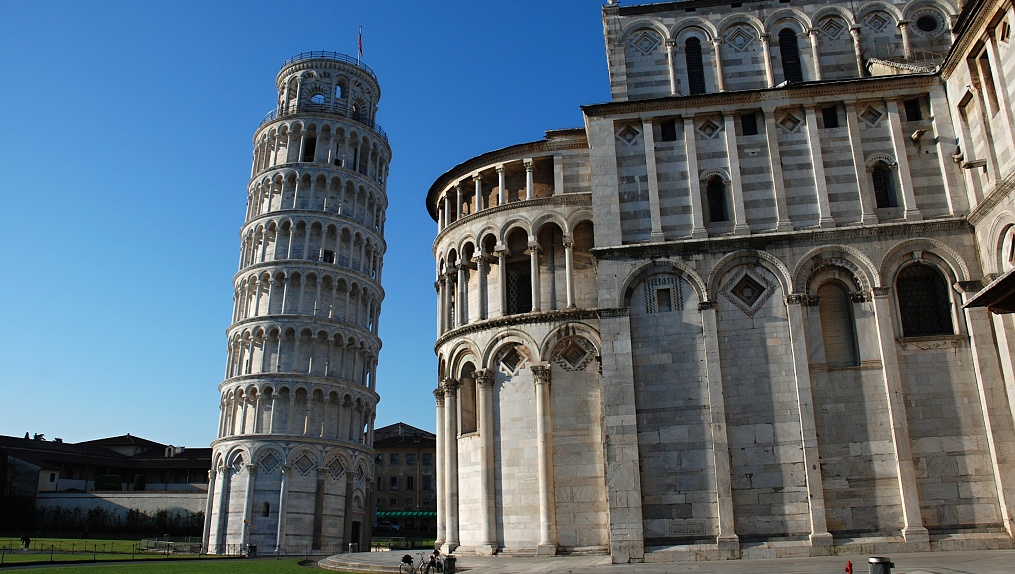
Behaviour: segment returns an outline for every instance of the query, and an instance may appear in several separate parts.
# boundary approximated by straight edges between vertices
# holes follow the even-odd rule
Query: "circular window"
[[[926,15],[918,18],[916,22],[918,28],[922,31],[930,33],[936,31],[938,24],[937,19],[930,15]]]
[[[911,20],[915,25],[912,30],[920,35],[927,36],[938,36],[947,29],[946,20],[943,14],[936,10],[932,9],[923,9],[914,14]]]

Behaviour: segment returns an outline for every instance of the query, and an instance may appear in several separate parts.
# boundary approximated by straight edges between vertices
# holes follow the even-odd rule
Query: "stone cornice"
[[[701,239],[688,239],[658,243],[636,244],[591,249],[595,261],[669,256],[686,253],[715,252],[725,252],[742,249],[769,250],[774,247],[797,243],[831,243],[860,238],[893,237],[910,237],[932,233],[962,230],[970,230],[970,225],[963,217],[907,223],[897,223],[812,230],[799,230],[788,232],[759,233],[754,235],[713,237]]]
[[[447,342],[473,333],[489,330],[499,330],[515,326],[539,323],[561,324],[567,322],[599,319],[601,309],[576,309],[574,310],[558,310],[511,315],[489,320],[472,323],[446,332],[437,339],[434,347],[435,353]]]
[[[438,245],[445,236],[460,227],[472,222],[500,213],[516,209],[528,210],[535,207],[546,206],[592,206],[592,196],[590,192],[557,195],[548,197],[517,201],[482,210],[459,219],[447,226],[438,233],[433,243],[433,250],[435,254]]]
[[[287,325],[298,326],[298,331],[305,327],[310,328],[316,334],[319,329],[326,328],[343,332],[346,336],[353,334],[358,335],[360,339],[372,343],[376,346],[375,354],[380,351],[382,344],[379,336],[356,324],[347,322],[343,320],[314,316],[291,314],[278,314],[251,317],[235,322],[227,328],[227,337],[231,342],[233,335],[248,329],[254,331],[256,326],[264,326],[266,332],[271,325],[279,326],[280,329]]]
[[[255,216],[245,221],[240,231],[241,237],[252,231],[256,230],[257,226],[268,221],[282,221],[288,219],[294,222],[303,221],[308,223],[315,222],[320,223],[325,229],[328,224],[342,225],[356,231],[370,234],[382,249],[382,255],[386,249],[386,242],[380,232],[364,222],[348,216],[311,209],[285,209],[266,212]]]
[[[269,386],[277,390],[280,385],[288,385],[294,387],[302,385],[309,388],[344,389],[370,399],[371,408],[375,408],[380,397],[376,391],[347,379],[291,372],[266,372],[234,376],[225,380],[218,385],[219,392],[235,387],[246,388],[252,385]]]
[[[995,185],[986,198],[975,207],[968,217],[969,222],[975,226],[991,213],[995,207],[1005,200],[1010,198],[1011,193],[1015,188],[1015,174],[1012,174]]]
[[[838,101],[847,96],[855,97],[859,94],[872,96],[864,99],[878,99],[878,94],[895,93],[901,90],[912,90],[914,94],[926,92],[937,80],[936,74],[909,74],[901,76],[884,76],[832,81],[806,82],[779,88],[712,93],[690,96],[673,96],[649,99],[580,106],[587,117],[612,116],[650,112],[664,112],[668,115],[679,115],[681,110],[701,109],[701,113],[714,113],[749,104],[755,104],[759,107],[766,103],[778,106],[800,106],[802,99],[808,98]]]
[[[304,436],[305,435],[285,434],[251,433],[249,434],[241,434],[218,438],[209,445],[213,449],[223,444],[256,442],[260,444],[282,444],[293,445],[314,444],[329,448],[337,446],[347,449],[354,449],[372,455],[376,453],[374,449],[362,443],[345,440]]]
[[[347,279],[348,283],[356,282],[370,285],[377,293],[379,297],[378,301],[384,301],[385,291],[379,282],[362,272],[338,264],[296,259],[281,259],[271,261],[256,263],[245,267],[236,273],[233,278],[234,289],[239,289],[241,281],[253,275],[260,277],[264,271],[278,270],[284,271],[287,276],[298,271],[303,278],[309,272],[319,276],[328,275]],[[274,271],[270,274],[274,277]]]

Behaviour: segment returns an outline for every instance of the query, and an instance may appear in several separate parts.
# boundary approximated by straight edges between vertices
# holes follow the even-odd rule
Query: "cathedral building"
[[[378,322],[380,310],[387,176],[391,153],[386,134],[375,121],[380,89],[373,71],[357,59],[331,52],[307,52],[286,60],[277,77],[278,102],[254,133],[252,174],[247,189],[246,218],[241,228],[240,268],[234,278],[234,312],[228,332],[228,357],[225,379],[220,385],[221,413],[209,482],[204,543],[212,553],[236,553],[251,545],[267,553],[338,553],[352,544],[369,545],[374,481],[373,420],[378,399],[375,377],[379,349]]]
[[[750,1],[691,0],[623,6],[612,0],[601,8],[612,101],[582,107],[586,125],[470,158],[441,175],[429,189],[425,205],[436,224],[437,358],[438,544],[462,554],[610,553],[614,563],[1012,547],[1015,530],[1015,321],[970,302],[988,285],[1009,281],[1015,253],[1015,57],[1011,31],[1015,10],[1008,0]]]

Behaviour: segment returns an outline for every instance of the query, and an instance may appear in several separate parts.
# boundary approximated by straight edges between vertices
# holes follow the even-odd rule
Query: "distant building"
[[[40,434],[31,438],[0,436],[0,477],[3,481],[0,491],[0,508],[12,512],[16,509],[80,508],[83,513],[93,508],[104,508],[115,516],[121,517],[130,510],[139,510],[152,514],[162,510],[171,512],[195,514],[204,511],[211,454],[211,448],[187,448],[159,443],[128,434],[78,443],[69,443],[58,440],[45,440]],[[105,488],[96,489],[96,478],[116,476],[120,478]],[[6,527],[20,526],[4,520]]]
[[[436,534],[437,519],[436,506],[436,434],[402,423],[398,423],[375,430],[374,447],[377,452],[375,472],[377,477],[376,487],[378,532],[383,535],[385,530],[392,531],[396,529],[403,533]]]

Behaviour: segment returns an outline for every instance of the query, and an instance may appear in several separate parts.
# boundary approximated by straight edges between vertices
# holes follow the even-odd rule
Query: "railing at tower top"
[[[360,61],[342,53],[327,51],[312,51],[308,52],[303,52],[286,60],[282,66],[283,68],[299,61],[319,59],[339,61],[345,63],[353,65],[367,72],[376,80],[376,76],[371,68],[364,64]]]
[[[321,104],[310,102],[298,104],[270,111],[260,122],[259,127],[275,119],[293,116],[302,113],[319,113],[344,117],[371,129],[387,142],[388,138],[385,132],[375,121],[371,121],[354,112],[350,113],[345,104]]]

